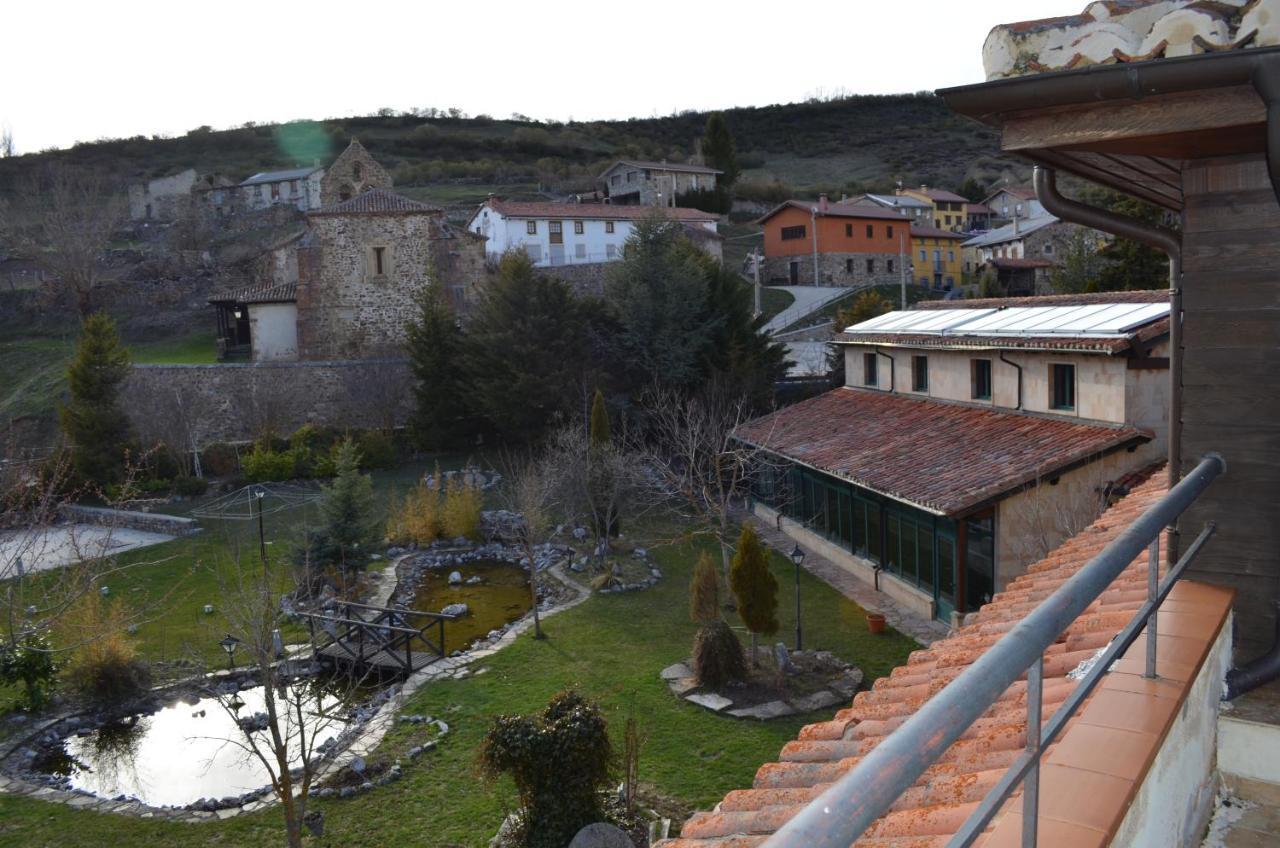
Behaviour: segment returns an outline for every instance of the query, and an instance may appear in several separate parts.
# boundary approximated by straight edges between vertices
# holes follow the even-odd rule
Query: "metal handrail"
[[[1149,599],[1100,659],[1084,682],[1052,717],[1043,736],[1040,732],[1040,686],[1044,652],[1144,550],[1150,551],[1149,570],[1157,574],[1159,538],[1164,529],[1176,520],[1226,467],[1221,455],[1210,453],[1175,486],[933,698],[765,842],[763,848],[848,848],[1015,682],[1027,674],[1028,707],[1035,710],[1027,736],[1028,748],[974,814],[981,822],[967,823],[947,848],[969,845],[1017,786],[1025,780],[1023,845],[1035,846],[1039,762],[1045,746],[1058,734],[1112,660],[1130,646],[1144,627],[1148,628],[1147,674],[1155,675],[1155,614],[1161,601],[1212,533],[1212,524],[1188,549],[1185,556],[1172,567],[1162,585],[1149,576]]]

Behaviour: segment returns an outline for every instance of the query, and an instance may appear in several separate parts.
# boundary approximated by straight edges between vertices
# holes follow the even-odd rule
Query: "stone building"
[[[597,179],[597,184],[609,203],[620,205],[676,206],[680,195],[693,190],[714,189],[717,178],[722,172],[702,165],[631,160],[619,160],[603,172]]]
[[[899,283],[904,268],[910,264],[911,222],[895,209],[841,203],[831,204],[823,194],[817,202],[793,200],[782,203],[755,222],[764,228],[763,281],[771,285],[824,286],[854,286]]]
[[[358,140],[353,138],[347,147],[326,170],[320,181],[320,198],[322,206],[333,206],[372,189],[390,189],[393,185],[391,176],[368,152]]]
[[[237,211],[252,211],[279,205],[291,205],[303,212],[317,209],[322,205],[320,187],[325,170],[317,163],[312,166],[285,170],[256,173],[238,184],[235,198]]]
[[[195,169],[189,168],[178,173],[130,185],[128,189],[128,198],[130,219],[134,221],[173,221],[181,214],[183,201],[189,197],[198,179],[198,175]]]
[[[1002,292],[1015,297],[1051,293],[1053,272],[1062,262],[1077,234],[1083,229],[1094,238],[1099,250],[1106,242],[1106,235],[1061,220],[1046,213],[1030,218],[1014,218],[1009,224],[976,236],[964,242],[962,248],[966,273],[976,276],[988,271],[994,274]]]

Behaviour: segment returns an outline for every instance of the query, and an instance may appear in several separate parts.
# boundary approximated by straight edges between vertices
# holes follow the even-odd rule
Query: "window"
[[[1050,364],[1050,407],[1055,410],[1070,411],[1075,410],[1075,366],[1068,364]]]
[[[352,175],[354,179],[358,181],[362,179],[362,165],[358,162],[353,164],[352,171]]]
[[[532,220],[527,222],[526,228],[527,234],[533,235],[537,235],[537,222]]]
[[[873,353],[865,353],[863,358],[864,360],[864,385],[869,386],[877,386],[877,355]]]
[[[886,229],[887,229],[887,237],[892,239],[894,234],[893,227],[892,225],[888,225]]]
[[[868,274],[875,274],[875,259],[866,259],[866,270]]]
[[[846,237],[852,238],[853,234],[853,226],[851,223],[847,223],[845,228],[846,232]]]
[[[785,227],[781,228],[781,240],[789,240],[804,239],[806,232],[806,228],[803,224],[797,226]]]
[[[1046,243],[1043,247],[1043,253],[1046,255],[1052,255],[1054,251],[1053,245],[1050,243]]]
[[[583,242],[579,242],[575,244],[575,258],[580,259],[586,259],[586,244]]]
[[[630,183],[635,181],[636,171],[629,171],[626,175],[626,182]]]
[[[895,269],[894,259],[887,259],[886,262],[886,269],[889,274],[893,273]]]
[[[922,263],[927,261],[927,250],[922,248],[919,253],[920,253],[920,260]]]
[[[606,245],[606,259],[611,260],[617,258],[617,246],[611,243]]]
[[[954,250],[948,250],[948,262],[955,262],[955,254]]]
[[[866,235],[868,239],[873,238],[873,225],[869,224],[866,227]]]
[[[853,267],[854,263],[852,258],[848,258],[846,261],[846,273],[851,274],[853,273]]]
[[[272,183],[270,187],[272,200],[278,200],[280,197],[280,183]]]
[[[388,263],[387,260],[387,248],[384,246],[376,246],[371,248],[371,272],[374,277],[382,277],[386,275]]]
[[[549,221],[549,240],[551,244],[563,244],[562,222],[558,221]]]
[[[991,400],[992,394],[991,369],[991,359],[971,359],[971,398],[977,400]]]
[[[584,221],[574,221],[574,234],[584,234]]]
[[[621,176],[617,174],[611,176],[610,180],[611,184],[616,185],[620,183]]]
[[[912,385],[913,391],[920,392],[928,392],[928,356],[916,355],[912,357]]]
[[[605,233],[611,234],[615,232],[615,222],[611,221],[605,221]]]

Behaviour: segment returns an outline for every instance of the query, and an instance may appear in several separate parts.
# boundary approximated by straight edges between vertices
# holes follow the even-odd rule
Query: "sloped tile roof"
[[[296,301],[296,283],[286,283],[277,285],[261,284],[247,287],[212,296],[208,299],[208,303],[241,303],[245,304],[266,303],[283,303]]]
[[[479,208],[487,206],[503,216],[518,218],[536,218],[600,220],[642,220],[653,217],[663,217],[683,221],[707,222],[720,220],[718,215],[687,207],[655,207],[627,205],[510,201],[493,198]]]
[[[643,169],[661,170],[685,173],[693,173],[713,175],[721,174],[723,172],[706,166],[686,163],[645,161],[646,160],[618,160],[602,173],[606,174],[621,164]]]
[[[979,247],[1019,240],[1040,229],[1059,223],[1059,219],[1051,215],[1047,214],[1030,218],[1025,218],[1018,221],[1016,225],[1011,223],[975,236],[964,243],[963,247]]]
[[[737,438],[876,492],[942,515],[955,515],[1071,465],[1151,437],[1135,427],[1083,423],[1061,418],[1036,416],[911,397],[888,392],[849,387],[836,389],[754,420],[737,429]]]
[[[1099,519],[1031,567],[951,635],[911,655],[908,661],[853,698],[852,705],[829,720],[807,725],[781,752],[778,760],[759,767],[751,788],[732,791],[710,812],[695,813],[683,826],[680,837],[660,843],[661,848],[756,848],[867,754],[1126,529],[1167,491],[1166,476],[1159,473],[1106,511]],[[1128,780],[1095,770],[1087,810],[1058,810],[1041,816],[1041,844],[1073,846],[1105,844],[1105,833],[1083,831],[1089,841],[1072,841],[1082,833],[1077,822],[1086,816],[1115,832],[1143,773],[1147,770],[1199,665],[1228,615],[1231,591],[1180,580],[1160,612],[1161,677],[1153,682],[1141,677],[1141,638],[1115,666],[1047,754],[1041,777],[1041,805],[1071,797],[1081,806],[1081,791],[1070,794],[1064,788],[1091,775],[1069,764],[1085,755],[1113,770],[1129,770]],[[1026,680],[1015,683],[851,848],[942,848],[1023,749],[1026,729]],[[1045,652],[1043,701],[1045,718],[1058,708],[1077,684],[1066,675],[1094,656],[1125,626],[1146,597],[1146,554],[1135,560]],[[1098,749],[1097,738],[1118,734],[1098,714],[1103,708],[1148,722],[1152,732],[1130,733],[1138,744],[1128,751]],[[1019,824],[1015,814],[998,818],[977,845],[1020,844],[1005,831]],[[1189,666],[1170,656],[1170,647],[1197,664]],[[1131,697],[1148,695],[1147,703],[1133,703]]]
[[[1066,306],[1120,303],[1159,303],[1168,301],[1170,295],[1166,289],[1154,290],[1145,290],[1046,295],[1011,298],[988,298],[953,301],[920,301],[912,307],[919,310],[971,308],[1037,307],[1042,306]]]
[[[322,169],[318,166],[259,173],[253,175],[241,182],[239,186],[248,186],[304,178]]]
[[[441,207],[413,200],[386,189],[373,189],[357,195],[345,201],[329,205],[310,214],[315,215],[382,214],[430,214],[444,212]]]
[[[910,232],[913,237],[929,238],[943,238],[955,240],[961,240],[967,237],[962,234],[930,226],[921,225],[912,223],[910,227]]]
[[[1036,258],[1000,257],[993,257],[987,262],[997,268],[1020,269],[1031,269],[1038,268],[1053,267],[1053,262],[1049,260]]]
[[[900,221],[908,220],[901,212],[894,209],[877,206],[860,205],[853,203],[829,203],[826,210],[820,209],[818,201],[793,200],[782,202],[759,218],[753,223],[762,224],[786,208],[795,207],[811,215],[816,209],[818,216],[825,216]]]

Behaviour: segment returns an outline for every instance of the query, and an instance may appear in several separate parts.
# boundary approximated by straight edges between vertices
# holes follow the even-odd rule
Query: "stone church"
[[[391,189],[393,185],[392,178],[385,168],[375,160],[358,140],[353,138],[347,147],[326,170],[321,180],[321,208],[332,206],[374,189]]]

